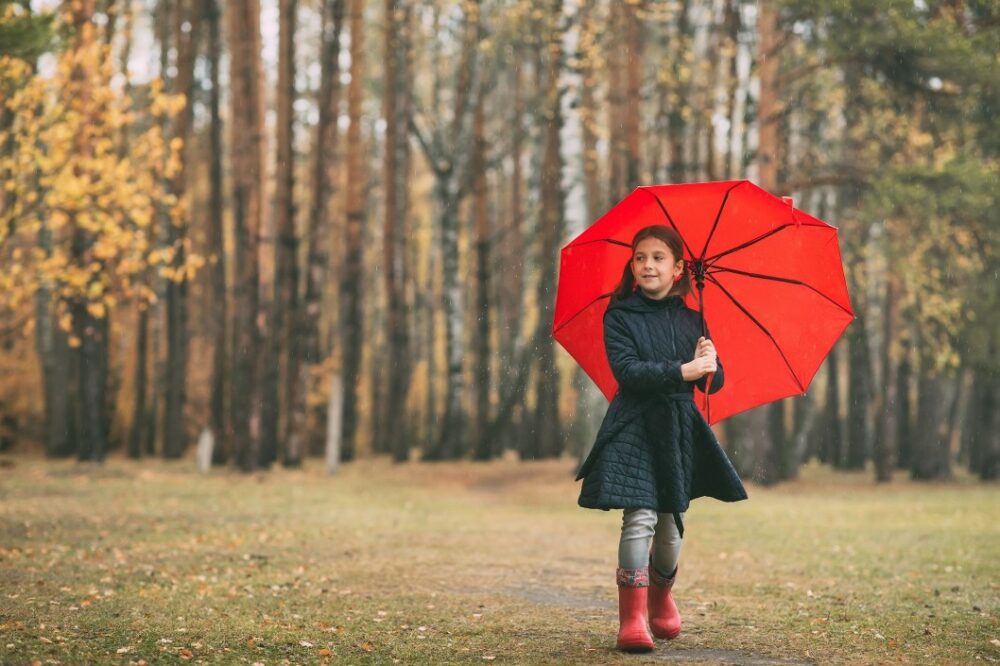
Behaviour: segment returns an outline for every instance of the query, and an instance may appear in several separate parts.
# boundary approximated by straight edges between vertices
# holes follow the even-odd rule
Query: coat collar
[[[634,293],[622,300],[612,300],[608,306],[608,310],[615,309],[623,309],[636,312],[653,312],[665,309],[676,309],[680,307],[684,304],[683,297],[676,295],[672,295],[658,300],[648,297],[638,288]]]

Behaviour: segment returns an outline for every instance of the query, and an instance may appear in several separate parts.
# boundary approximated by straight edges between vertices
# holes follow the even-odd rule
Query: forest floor
[[[800,479],[767,489],[747,483],[750,501],[729,504],[705,498],[694,501],[685,518],[686,532],[675,595],[684,622],[682,635],[646,655],[623,655],[614,650],[617,614],[614,572],[620,513],[579,509],[572,461],[414,464],[396,466],[385,460],[362,460],[328,477],[317,460],[300,470],[280,470],[247,476],[226,469],[199,476],[192,461],[110,461],[99,467],[10,455],[0,461],[0,664],[310,663],[753,664],[999,663],[1000,654],[1000,487],[962,478],[946,483],[917,484],[903,479],[876,488],[869,474],[836,474],[818,466],[803,467]]]

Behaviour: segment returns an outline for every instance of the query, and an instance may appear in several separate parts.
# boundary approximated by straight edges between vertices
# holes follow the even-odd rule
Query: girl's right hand
[[[681,366],[682,376],[685,381],[695,381],[707,374],[716,372],[717,368],[716,357],[715,353],[703,356],[700,356]]]

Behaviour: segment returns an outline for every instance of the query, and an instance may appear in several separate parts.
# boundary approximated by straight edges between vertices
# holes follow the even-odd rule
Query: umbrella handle
[[[696,287],[698,291],[698,298],[699,312],[701,317],[702,336],[708,338],[707,326],[704,314],[703,292],[704,290],[705,262],[701,260],[693,262],[692,271],[695,277]],[[703,408],[706,418],[710,422],[711,418],[709,394],[715,372],[706,374],[706,379]]]
[[[706,380],[703,404],[703,409],[707,419],[710,423],[711,417],[709,393],[714,378],[714,372],[705,374]]]

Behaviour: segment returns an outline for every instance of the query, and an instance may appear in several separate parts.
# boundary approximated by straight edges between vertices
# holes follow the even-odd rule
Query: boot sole
[[[654,637],[660,639],[671,640],[676,638],[680,635],[680,631],[676,632],[678,633],[668,634],[665,633],[661,634],[653,633]]]
[[[641,653],[650,652],[655,649],[655,644],[651,639],[649,643],[641,642],[644,640],[640,638],[635,642],[626,641],[616,643],[616,648],[621,651],[632,653]]]
[[[618,647],[619,650],[628,653],[636,654],[637,653],[648,653],[653,651],[655,647],[639,646],[634,647]]]

